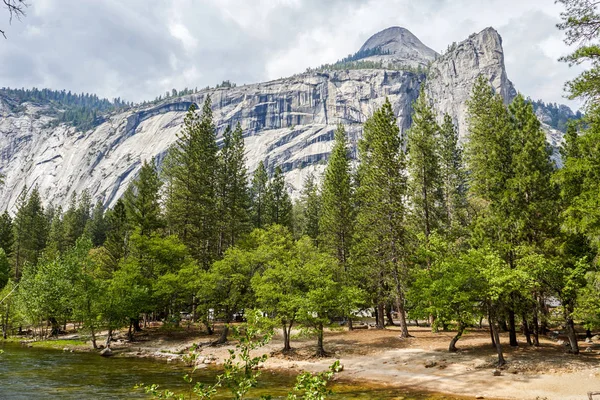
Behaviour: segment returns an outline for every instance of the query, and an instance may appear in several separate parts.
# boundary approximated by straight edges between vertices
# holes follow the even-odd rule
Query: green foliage
[[[365,122],[363,139],[359,143],[360,164],[357,173],[358,185],[356,195],[358,207],[352,253],[353,265],[358,280],[363,282],[363,288],[373,296],[372,300],[381,310],[385,301],[393,296],[403,299],[405,279],[407,277],[406,264],[407,235],[405,221],[406,207],[403,200],[407,192],[405,170],[405,155],[402,150],[402,138],[390,103],[387,99],[383,106],[378,110]],[[380,327],[383,327],[383,318],[380,318]],[[409,335],[405,328],[404,335]]]
[[[239,122],[233,132],[228,126],[223,135],[223,146],[219,154],[218,184],[217,189],[219,216],[219,248],[218,253],[222,254],[227,248],[236,244],[240,238],[250,230],[250,218],[249,214],[250,198],[247,173],[245,164],[245,150],[242,130]]]
[[[274,174],[267,187],[265,202],[265,206],[268,224],[275,224],[284,226],[290,228],[292,227],[292,203],[286,187],[285,179],[281,167],[277,166],[275,169]]]
[[[419,97],[413,106],[414,111],[412,116],[413,122],[408,134],[408,153],[409,191],[412,207],[412,219],[418,231],[424,233],[427,239],[433,231],[438,230],[443,226],[442,218],[445,216],[443,212],[444,196],[440,163],[440,128],[437,123],[434,112],[422,88]]]
[[[288,394],[288,400],[295,400],[299,399],[310,400],[323,400],[333,393],[331,390],[327,389],[327,385],[337,372],[343,370],[338,359],[330,366],[328,371],[316,374],[312,374],[308,372],[304,372],[298,375],[297,380],[292,393]]]
[[[171,231],[179,235],[181,239],[189,248],[192,256],[207,270],[217,254],[218,246],[217,224],[218,218],[218,211],[216,199],[216,189],[218,164],[216,138],[216,132],[213,120],[210,97],[207,97],[203,106],[202,115],[197,116],[195,105],[192,104],[184,120],[184,127],[176,142],[169,151],[168,158],[165,162],[165,172],[167,191],[166,209],[168,224]]]
[[[557,27],[566,32],[565,44],[578,46],[575,51],[561,60],[567,62],[570,66],[585,63],[591,66],[574,79],[566,83],[565,87],[571,99],[580,98],[584,100],[588,108],[596,106],[600,92],[600,47],[598,43],[598,30],[600,26],[600,15],[598,11],[596,2],[588,0],[558,0],[557,2],[565,6],[565,10],[561,14],[562,21]]]
[[[303,223],[302,230],[302,234],[312,238],[316,245],[318,245],[320,236],[320,220],[322,205],[322,200],[318,185],[313,174],[312,173],[307,175],[304,182],[300,203],[302,210]]]
[[[14,237],[13,225],[13,221],[11,217],[6,210],[0,217],[0,248],[3,249],[7,257],[11,257],[13,251]]]
[[[254,228],[262,228],[266,225],[268,220],[267,209],[267,195],[268,177],[264,161],[261,161],[255,171],[252,179],[251,194],[251,215]]]
[[[353,191],[351,179],[350,158],[344,126],[339,124],[335,132],[335,141],[323,180],[322,191],[322,200],[321,215],[319,223],[322,247],[336,257],[340,265],[346,270],[348,263],[354,228],[355,212],[353,201]]]
[[[1,88],[0,95],[5,96],[15,104],[14,109],[25,102],[29,102],[53,105],[59,110],[65,110],[56,112],[56,123],[63,122],[71,125],[83,131],[94,128],[106,120],[100,115],[126,108],[134,104],[125,102],[118,98],[111,100],[98,98],[95,94],[78,94],[63,90],[59,91],[48,89],[21,89]]]
[[[10,274],[10,265],[9,260],[4,250],[0,248],[0,289],[4,288],[7,284],[9,280]]]
[[[132,227],[139,228],[142,235],[150,236],[150,234],[163,226],[160,204],[160,191],[162,184],[159,178],[155,161],[153,158],[150,162],[144,161],[141,168],[138,176],[128,188],[124,196],[124,201],[127,214],[127,218]]]
[[[46,245],[46,241],[48,232],[48,222],[44,214],[44,210],[38,189],[34,187],[29,195],[27,187],[25,187],[19,197],[16,206],[17,210],[13,223],[14,239],[12,260],[14,271],[14,276],[17,281],[20,280],[25,264],[35,265],[40,257]]]

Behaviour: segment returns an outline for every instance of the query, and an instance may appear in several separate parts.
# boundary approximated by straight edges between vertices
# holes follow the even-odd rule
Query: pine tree
[[[367,283],[366,291],[372,293],[374,302],[377,307],[378,327],[384,328],[383,318],[386,302],[395,297],[398,301],[403,337],[408,337],[408,332],[404,312],[404,294],[407,275],[405,254],[407,235],[405,228],[405,205],[403,200],[407,191],[406,178],[404,174],[405,164],[405,155],[402,149],[402,139],[390,101],[386,100],[383,106],[374,113],[364,124],[364,137],[359,143],[360,163],[358,173],[357,199],[360,206],[358,210],[353,251],[353,258],[356,268],[364,272],[363,281]]]
[[[251,215],[254,228],[263,228],[266,224],[268,220],[266,207],[267,201],[267,188],[269,180],[264,161],[261,161],[255,171],[252,179],[251,194]]]
[[[139,228],[142,235],[149,236],[153,232],[162,227],[162,221],[160,203],[160,190],[162,184],[159,177],[154,158],[150,162],[144,161],[137,177],[130,185],[124,195],[124,201],[127,213],[127,218],[133,228]]]
[[[83,235],[87,223],[90,217],[91,202],[91,198],[88,191],[84,190],[81,194],[78,199],[76,194],[73,193],[69,206],[63,218],[64,228],[64,236],[66,247],[69,248],[75,245],[76,241]]]
[[[408,133],[408,155],[409,191],[412,207],[413,220],[419,232],[423,233],[427,241],[432,232],[440,229],[443,216],[443,203],[442,180],[440,164],[439,134],[440,128],[437,123],[434,112],[422,88],[420,95],[413,107],[412,125]]]
[[[302,231],[303,234],[309,236],[314,242],[315,246],[319,245],[320,230],[321,200],[321,195],[313,174],[309,173],[305,178],[302,192],[301,201],[304,220],[304,225]]]
[[[167,187],[167,217],[169,221],[171,231],[179,235],[181,239],[188,247],[193,257],[206,269],[211,265],[212,260],[216,257],[218,248],[218,238],[216,190],[217,156],[216,134],[212,114],[210,97],[206,97],[201,118],[197,117],[195,106],[191,106],[184,120],[184,126],[176,142],[169,152],[169,160],[166,165]]]
[[[355,214],[354,210],[349,152],[344,127],[340,123],[335,132],[335,142],[325,173],[322,188],[322,211],[319,225],[322,239],[322,246],[334,255],[343,269],[347,269],[353,233]]]
[[[87,235],[90,239],[94,247],[98,247],[103,245],[106,239],[107,231],[107,223],[105,218],[103,202],[99,199],[93,209],[91,217],[86,227],[86,231]]]
[[[15,242],[14,246],[13,263],[15,277],[17,281],[20,280],[23,271],[23,267],[27,264],[35,265],[46,245],[48,230],[48,225],[37,186],[33,188],[30,195],[27,195],[28,191],[26,186],[17,201],[17,211],[13,225]]]
[[[292,203],[286,188],[285,179],[281,167],[277,165],[273,176],[268,185],[266,195],[266,208],[268,219],[268,224],[276,224],[291,228],[292,224]]]
[[[486,79],[480,75],[474,85],[471,98],[467,103],[468,109],[469,139],[466,151],[466,157],[469,173],[469,189],[471,194],[487,202],[494,202],[497,206],[501,205],[508,180],[512,178],[512,154],[513,144],[510,117],[501,97],[494,94],[492,89]]]
[[[0,246],[4,251],[6,256],[9,258],[12,256],[14,241],[13,220],[6,210],[0,217]]]
[[[65,240],[65,236],[63,219],[62,212],[62,207],[59,206],[55,211],[51,221],[50,220],[50,225],[46,250],[47,253],[57,256],[65,251],[67,247]]]
[[[227,248],[236,244],[240,236],[248,232],[250,227],[249,220],[249,196],[247,172],[245,164],[245,150],[242,130],[239,122],[233,132],[228,125],[223,135],[223,146],[219,155],[218,188],[218,196],[220,221],[219,232],[219,248],[218,252],[221,256]]]
[[[111,273],[115,271],[120,261],[127,255],[129,232],[126,208],[123,199],[118,199],[114,207],[106,212],[106,219],[107,231],[106,240],[104,244],[105,252],[106,256],[104,262],[104,266],[106,270]]]
[[[453,233],[460,228],[466,226],[467,220],[467,200],[466,195],[467,191],[466,176],[466,172],[464,168],[462,150],[458,141],[458,132],[450,116],[446,113],[440,131],[440,172],[442,184],[443,200],[442,211],[444,215],[444,221],[446,230],[450,230],[450,236],[457,236]]]

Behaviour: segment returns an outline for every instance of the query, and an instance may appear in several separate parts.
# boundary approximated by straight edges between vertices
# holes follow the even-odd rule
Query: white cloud
[[[418,2],[407,0],[182,0],[175,1],[117,0],[34,0],[22,22],[15,21],[6,29],[9,39],[0,44],[0,58],[5,66],[0,69],[1,85],[14,87],[49,86],[53,88],[97,93],[102,96],[123,98],[136,101],[150,99],[174,87],[203,87],[229,79],[240,84],[288,76],[318,65],[334,61],[356,51],[369,36],[392,25],[404,26],[439,53],[449,45],[489,26],[495,27],[503,37],[507,71],[519,91],[532,97],[554,102],[564,102],[562,88],[565,82],[579,72],[556,60],[570,50],[562,43],[562,33],[555,28],[562,7],[549,0],[426,0]]]

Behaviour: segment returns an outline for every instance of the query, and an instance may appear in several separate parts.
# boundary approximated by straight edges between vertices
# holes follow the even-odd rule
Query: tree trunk
[[[449,345],[449,352],[456,352],[457,350],[456,345],[457,341],[461,338],[463,334],[465,329],[465,326],[461,321],[458,326],[458,330],[456,335],[454,336]]]
[[[487,316],[489,328],[490,335],[491,339],[491,343],[493,348],[496,348],[496,344],[495,339],[494,332],[493,328],[492,323],[491,313],[489,311]]]
[[[91,335],[91,339],[93,347],[93,349],[97,349],[98,347],[97,345],[95,331],[93,326],[90,326]]]
[[[490,321],[490,324],[492,328],[493,336],[498,357],[498,362],[497,367],[501,367],[506,364],[503,354],[502,346],[501,345],[498,330],[498,328],[495,323],[496,322]]]
[[[523,332],[526,337],[527,344],[531,346],[532,344],[531,334],[526,316],[524,313],[522,316]]]
[[[52,328],[51,332],[51,336],[58,336],[60,330],[60,326],[56,318],[52,317],[48,320],[51,324]]]
[[[348,316],[348,330],[351,331],[353,330],[353,324],[352,317],[350,316]]]
[[[544,302],[543,298],[539,298],[539,302],[541,313],[541,314],[540,334],[545,335],[546,335],[548,331],[547,324],[549,311],[546,305]]]
[[[291,329],[293,322],[289,322],[289,327],[288,329],[288,324],[284,321],[283,325],[284,345],[283,352],[288,352],[292,350],[290,343],[290,337]]]
[[[385,309],[384,302],[380,301],[377,306],[377,318],[376,323],[377,329],[383,329],[385,328],[385,324],[384,317],[385,319],[385,314],[384,307]]]
[[[392,314],[392,310],[391,305],[387,305],[386,310],[386,316],[388,320],[388,325],[390,326],[394,326],[396,325],[393,320]]]
[[[227,338],[229,330],[229,326],[228,323],[226,323],[223,328],[223,329],[219,338],[214,344],[221,345],[219,344],[224,344],[226,343],[228,339]]]
[[[207,335],[213,335],[214,331],[212,327],[207,319],[205,319],[204,318],[203,323],[205,326],[207,333]]]
[[[112,329],[109,328],[105,345],[105,348],[109,348],[112,338]]]
[[[139,317],[138,318],[134,318],[132,319],[133,327],[135,332],[141,332],[142,330],[140,326],[140,322]]]
[[[128,330],[128,339],[129,341],[133,341],[134,340],[133,329],[133,320],[130,320],[130,322]]]
[[[576,355],[579,354],[579,348],[575,329],[574,322],[572,316],[572,306],[568,305],[569,306],[565,306],[564,312],[566,323],[567,333],[571,349],[571,353]]]
[[[324,331],[323,324],[322,322],[318,324],[317,329],[317,347],[316,356],[319,357],[325,357],[327,354],[324,349],[324,343],[323,345],[324,335]]]
[[[533,315],[532,326],[533,324],[533,345],[535,346],[539,346],[539,328],[538,317],[538,313],[537,306],[534,310]]]
[[[516,330],[515,313],[513,309],[510,309],[508,312],[509,322],[508,320],[509,336],[509,344],[514,347],[518,346],[517,338],[516,334]]]
[[[410,336],[408,329],[408,325],[406,319],[406,315],[404,305],[404,299],[403,294],[400,294],[399,300],[398,303],[398,311],[400,323],[401,330],[401,334],[400,337],[403,338],[409,338]]]
[[[10,306],[11,305],[7,304],[6,312],[4,315],[4,317],[2,323],[2,335],[4,340],[6,340],[8,335],[8,326],[9,314]]]

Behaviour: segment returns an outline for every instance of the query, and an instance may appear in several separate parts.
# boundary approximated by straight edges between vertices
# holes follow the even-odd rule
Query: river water
[[[24,347],[13,343],[4,343],[0,340],[0,349],[5,350],[0,356],[0,400],[59,399],[117,399],[150,398],[142,391],[133,387],[138,383],[153,384],[179,392],[185,391],[188,387],[181,377],[191,369],[181,365],[155,360],[117,357],[104,358],[95,353],[74,353],[57,350]],[[335,394],[331,399],[387,399],[402,398],[409,400],[452,399],[448,397],[406,392],[400,390],[380,389],[340,383],[332,386]],[[274,399],[283,399],[295,381],[293,376],[265,371],[259,379],[261,385],[252,392],[252,397],[256,398],[264,394],[272,394]],[[194,380],[208,383],[213,382],[218,371],[214,369],[201,369],[194,374]],[[230,398],[225,392],[216,397],[222,399]]]

